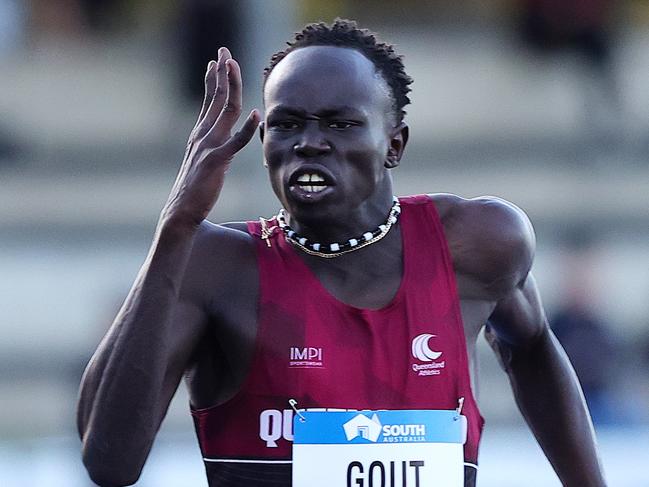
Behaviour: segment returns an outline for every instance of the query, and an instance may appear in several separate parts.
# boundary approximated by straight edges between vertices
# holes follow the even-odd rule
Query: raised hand
[[[250,141],[261,119],[257,110],[252,110],[239,131],[231,135],[232,130],[240,117],[242,104],[242,82],[239,64],[233,59],[227,48],[220,48],[217,62],[210,60],[205,78],[205,98],[197,121],[190,134],[184,158],[177,177],[161,216],[161,223],[185,226],[196,228],[207,216],[217,200],[224,182],[224,176],[234,155]]]

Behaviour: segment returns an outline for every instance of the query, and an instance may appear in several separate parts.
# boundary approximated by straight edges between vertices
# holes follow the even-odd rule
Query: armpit
[[[509,372],[511,365],[512,357],[512,353],[509,347],[505,343],[498,339],[497,335],[488,323],[485,327],[485,338],[487,342],[492,349],[503,371]]]

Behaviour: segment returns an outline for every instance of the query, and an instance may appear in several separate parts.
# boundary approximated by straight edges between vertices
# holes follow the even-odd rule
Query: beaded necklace
[[[309,241],[306,237],[301,236],[294,231],[288,224],[286,220],[286,211],[282,208],[276,217],[277,224],[284,234],[287,241],[294,245],[309,255],[313,255],[324,258],[334,258],[360,249],[384,238],[392,227],[397,222],[401,210],[399,202],[396,196],[395,196],[388,216],[386,222],[380,225],[373,231],[366,232],[359,237],[350,239],[346,242],[342,243],[335,243],[323,244]]]

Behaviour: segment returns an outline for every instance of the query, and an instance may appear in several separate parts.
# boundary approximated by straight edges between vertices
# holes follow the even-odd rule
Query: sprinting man
[[[461,406],[469,426],[464,452],[465,486],[475,486],[479,442],[483,424],[472,392],[476,366],[476,338],[485,325],[489,341],[509,377],[519,407],[564,486],[604,486],[591,422],[574,372],[548,326],[531,270],[535,244],[532,227],[522,210],[501,199],[486,197],[467,200],[447,193],[394,198],[391,172],[400,162],[409,136],[404,117],[411,80],[394,48],[347,20],[338,20],[331,24],[308,24],[282,52],[275,54],[265,72],[263,118],[253,109],[238,132],[231,134],[241,114],[242,84],[239,66],[225,47],[207,67],[205,99],[173,189],[161,213],[149,254],[119,314],[88,365],[81,387],[78,415],[84,462],[92,479],[102,486],[129,485],[137,480],[180,380],[184,377],[210,486],[291,486],[292,407],[360,409],[454,409]],[[282,210],[274,217],[252,222],[213,224],[205,219],[218,200],[228,167],[238,151],[250,141],[259,126],[265,165]]]

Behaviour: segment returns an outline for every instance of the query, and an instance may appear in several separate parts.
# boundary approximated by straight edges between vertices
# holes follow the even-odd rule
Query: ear
[[[259,130],[259,134],[260,140],[262,143],[263,145],[265,130],[265,124],[262,120],[262,122],[260,122],[258,126]]]
[[[384,165],[386,168],[391,169],[397,167],[399,164],[409,137],[409,128],[405,122],[401,122],[397,127],[393,129],[390,140],[390,144]]]
[[[261,122],[260,122],[258,126],[259,130],[259,134],[260,140],[263,145],[265,133],[265,126],[263,121]],[[262,165],[267,168],[268,166],[265,156]]]

